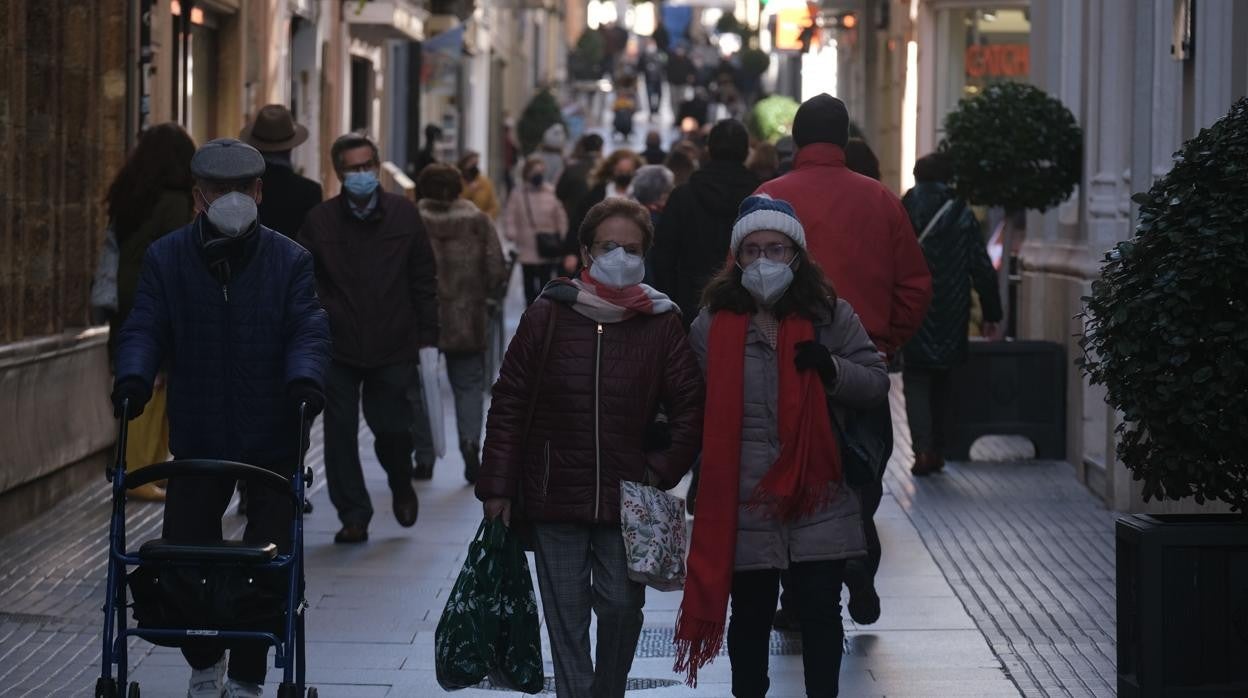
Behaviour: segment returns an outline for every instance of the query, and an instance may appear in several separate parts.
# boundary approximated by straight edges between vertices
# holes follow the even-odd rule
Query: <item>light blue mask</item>
[[[377,189],[379,185],[379,181],[375,173],[371,171],[365,172],[354,172],[347,174],[344,179],[343,186],[350,196],[357,200],[362,200],[371,196]]]

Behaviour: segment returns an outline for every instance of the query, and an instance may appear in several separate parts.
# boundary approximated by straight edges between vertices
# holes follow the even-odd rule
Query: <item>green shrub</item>
[[[990,85],[977,95],[962,99],[945,120],[945,137],[939,148],[950,156],[958,196],[980,205],[1000,206],[1010,211],[1033,209],[1044,211],[1067,199],[1080,180],[1082,159],[1082,133],[1069,109],[1036,87],[1020,83],[1007,82]]]
[[[1093,382],[1107,387],[1108,401],[1125,419],[1119,430],[1118,456],[1142,483],[1144,500],[1192,497],[1199,503],[1217,499],[1244,513],[1248,504],[1248,99],[1240,99],[1226,116],[1185,144],[1175,158],[1173,168],[1146,193],[1135,195],[1140,215],[1134,237],[1111,250],[1086,302],[1083,370]]]

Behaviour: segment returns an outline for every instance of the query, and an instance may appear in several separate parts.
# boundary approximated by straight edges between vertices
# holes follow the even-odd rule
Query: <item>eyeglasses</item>
[[[626,253],[632,255],[641,256],[644,251],[641,244],[632,244],[622,246],[613,241],[606,241],[599,243],[595,243],[590,249],[592,256],[599,257],[607,254],[618,248],[623,247]]]
[[[737,255],[738,262],[744,266],[750,264],[764,256],[773,262],[788,263],[793,260],[795,253],[795,246],[781,243],[774,243],[766,246],[754,244],[747,244],[742,246]]]
[[[375,162],[370,160],[370,161],[356,165],[350,166],[344,166],[341,171],[345,174],[365,172],[369,172],[375,170]]]

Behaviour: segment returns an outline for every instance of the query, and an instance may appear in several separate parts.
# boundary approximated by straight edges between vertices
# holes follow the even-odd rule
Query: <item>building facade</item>
[[[236,137],[264,104],[286,103],[311,137],[292,154],[297,171],[322,182],[328,197],[339,189],[328,154],[331,142],[351,130],[377,139],[389,172],[407,172],[418,154],[426,122],[451,123],[437,154],[453,161],[465,148],[479,151],[485,163],[497,162],[504,109],[518,115],[536,86],[562,82],[565,51],[564,6],[529,0],[85,0],[74,1],[13,0],[0,5],[0,135],[0,403],[0,531],[17,524],[103,473],[117,431],[107,396],[111,387],[106,328],[93,327],[88,304],[91,278],[108,223],[103,199],[108,186],[143,129],[168,120],[182,124],[199,145],[216,137]],[[458,32],[441,73],[424,70],[425,47],[447,32]]]
[[[1008,80],[1034,83],[1070,108],[1085,135],[1082,182],[1069,200],[1044,214],[1029,212],[1019,254],[1021,265],[1015,323],[1018,338],[1060,343],[1071,361],[1079,356],[1081,300],[1098,274],[1105,252],[1132,234],[1136,212],[1130,198],[1170,169],[1172,155],[1185,140],[1223,116],[1248,86],[1248,3],[1225,0],[1150,0],[1139,2],[1102,2],[1098,0],[900,0],[896,1],[824,0],[821,17],[826,37],[838,48],[838,91],[880,159],[884,182],[901,194],[913,181],[911,169],[916,158],[936,149],[943,136],[943,121],[960,99],[973,96],[992,82]],[[1067,373],[1067,456],[1084,483],[1119,511],[1168,511],[1177,505],[1142,502],[1140,488],[1114,456],[1117,415],[1105,404],[1103,389],[1089,385],[1072,363]],[[852,27],[845,26],[844,16],[853,13]]]

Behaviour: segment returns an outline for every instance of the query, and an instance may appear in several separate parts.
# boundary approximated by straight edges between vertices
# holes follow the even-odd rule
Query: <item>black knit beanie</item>
[[[792,133],[794,141],[798,148],[814,143],[829,143],[842,147],[846,146],[849,136],[849,116],[845,104],[840,100],[825,93],[814,97],[804,102],[797,111],[794,119]]]

